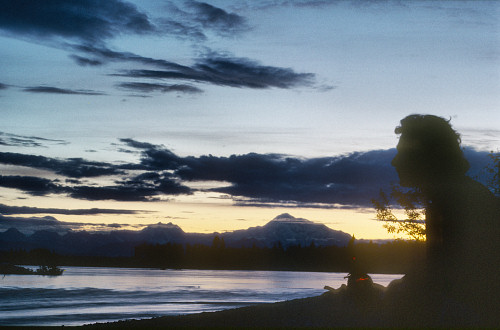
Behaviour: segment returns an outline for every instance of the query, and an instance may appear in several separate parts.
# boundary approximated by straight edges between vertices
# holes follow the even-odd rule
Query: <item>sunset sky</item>
[[[370,200],[398,178],[390,164],[397,141],[394,129],[402,118],[413,113],[428,113],[451,119],[451,124],[462,136],[462,143],[472,165],[471,175],[477,175],[485,164],[486,152],[500,149],[500,1],[369,1],[275,0],[247,1],[73,0],[0,0],[0,221],[0,230],[18,226],[26,231],[38,229],[81,230],[140,229],[155,222],[173,222],[188,232],[208,232],[241,229],[264,224],[284,211],[363,238],[392,238],[375,218]]]

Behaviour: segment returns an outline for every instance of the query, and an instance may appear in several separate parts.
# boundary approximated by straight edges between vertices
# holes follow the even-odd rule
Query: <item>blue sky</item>
[[[368,238],[385,236],[370,209],[369,196],[395,178],[389,162],[398,139],[393,132],[400,119],[411,113],[429,113],[449,118],[473,157],[485,156],[485,151],[498,150],[500,135],[499,3],[495,1],[165,1],[5,1],[0,1],[0,107],[3,119],[0,123],[0,184],[1,214],[12,222],[49,216],[65,222],[95,224],[100,229],[112,224],[140,226],[159,221],[173,221],[187,231],[231,230],[262,224],[284,211]]]

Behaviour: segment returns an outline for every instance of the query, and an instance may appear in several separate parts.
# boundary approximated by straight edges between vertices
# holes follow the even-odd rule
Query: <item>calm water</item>
[[[159,316],[213,311],[244,306],[259,303],[267,303],[314,296],[324,293],[324,286],[338,287],[346,282],[344,273],[289,272],[275,271],[232,271],[210,270],[171,270],[79,267],[63,267],[65,271],[63,276],[58,277],[11,275],[0,277],[0,325],[76,325],[129,319],[149,318]],[[371,276],[375,282],[385,286],[394,279],[402,275],[376,275]]]

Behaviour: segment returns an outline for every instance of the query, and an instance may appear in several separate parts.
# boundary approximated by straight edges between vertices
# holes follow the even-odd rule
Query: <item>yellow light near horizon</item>
[[[332,229],[342,231],[361,239],[390,239],[395,237],[386,231],[381,222],[375,220],[375,211],[371,209],[330,209],[324,208],[236,206],[231,199],[223,199],[220,195],[200,194],[177,197],[164,201],[142,202],[90,201],[73,199],[68,197],[40,196],[29,196],[29,205],[26,199],[15,199],[14,191],[9,206],[26,206],[40,208],[68,209],[69,210],[98,208],[99,209],[126,210],[137,210],[135,214],[111,214],[77,215],[42,213],[34,214],[12,215],[19,217],[35,217],[52,216],[61,221],[104,225],[119,224],[125,225],[121,229],[140,229],[148,225],[160,222],[165,223],[173,222],[186,232],[199,233],[206,233],[231,231],[264,225],[282,213],[288,213],[297,218],[303,218],[318,223],[324,224]],[[108,230],[117,228],[110,226]]]

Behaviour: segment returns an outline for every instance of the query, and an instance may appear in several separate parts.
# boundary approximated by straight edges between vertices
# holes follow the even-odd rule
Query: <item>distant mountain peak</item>
[[[283,213],[279,215],[274,218],[273,220],[286,219],[295,219],[295,217],[294,217],[288,213]]]
[[[288,213],[284,213],[277,216],[272,220],[268,223],[293,223],[300,224],[298,223],[305,224],[317,224],[312,221],[306,219],[293,217],[293,216]]]
[[[157,222],[159,223],[149,225],[142,230],[142,231],[146,231],[156,229],[169,229],[182,230],[179,226],[170,222],[166,224],[161,222]]]

